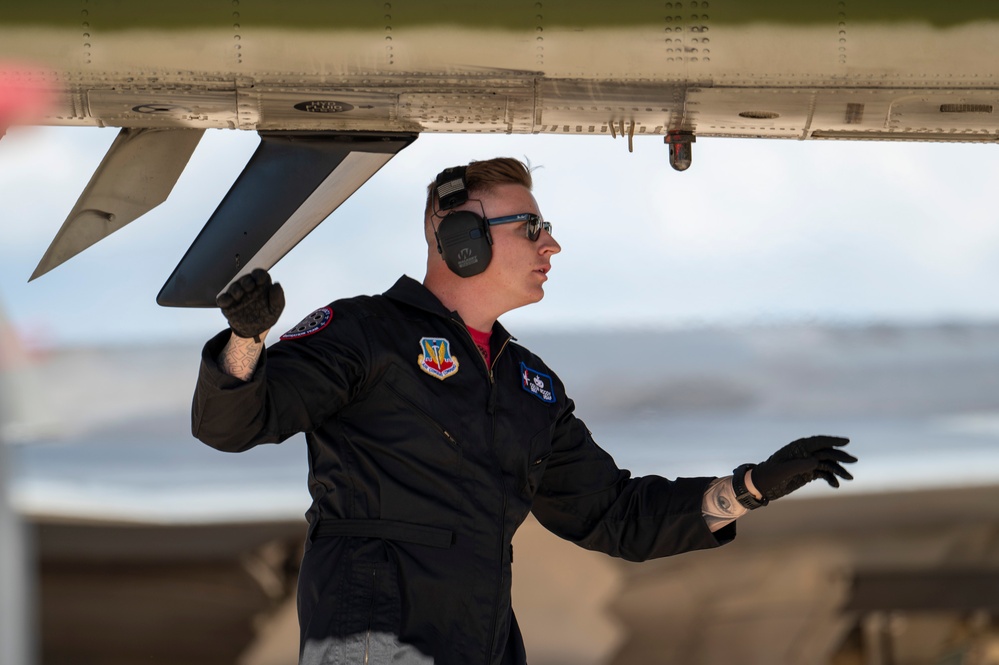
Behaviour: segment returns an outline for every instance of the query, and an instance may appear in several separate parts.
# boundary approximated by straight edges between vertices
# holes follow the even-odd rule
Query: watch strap
[[[745,484],[745,478],[746,472],[757,466],[754,464],[742,464],[733,471],[732,482],[733,488],[737,501],[746,508],[752,510],[768,504],[769,500],[765,498],[757,499]]]

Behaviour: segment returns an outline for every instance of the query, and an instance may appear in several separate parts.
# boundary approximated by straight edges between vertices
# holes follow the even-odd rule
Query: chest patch
[[[326,327],[331,321],[333,314],[332,309],[325,307],[316,310],[304,319],[296,326],[282,335],[279,339],[284,340],[296,339],[308,336],[317,333]]]
[[[521,380],[522,388],[542,401],[548,403],[553,403],[556,401],[552,379],[549,375],[530,368],[521,361],[520,366]]]
[[[418,363],[421,370],[434,377],[443,380],[457,373],[459,366],[458,359],[451,354],[449,340],[442,338],[425,337],[420,340],[421,352],[418,358]]]

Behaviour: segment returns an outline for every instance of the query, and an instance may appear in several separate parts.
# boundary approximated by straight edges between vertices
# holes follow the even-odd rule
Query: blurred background
[[[426,257],[421,218],[426,186],[442,168],[502,155],[531,161],[539,203],[561,245],[542,302],[503,317],[507,328],[558,372],[598,442],[636,475],[726,475],[739,463],[760,461],[793,438],[820,433],[850,436],[856,479],[837,490],[815,484],[740,521],[738,540],[722,549],[631,565],[563,544],[530,520],[517,535],[514,602],[533,663],[760,663],[981,665],[999,662],[999,373],[999,232],[992,194],[999,167],[992,145],[698,140],[689,172],[673,172],[660,140],[593,138],[425,135],[398,155],[271,271],[289,297],[280,330],[335,298],[384,291],[403,273],[421,280]],[[257,145],[255,134],[209,130],[167,202],[51,273],[26,282],[116,134],[116,129],[12,128],[0,143],[0,439],[6,503],[0,502],[0,644],[5,663],[295,663],[297,652],[294,588],[308,502],[303,439],[232,456],[210,450],[190,436],[189,413],[201,344],[225,325],[218,311],[158,308],[156,294]]]

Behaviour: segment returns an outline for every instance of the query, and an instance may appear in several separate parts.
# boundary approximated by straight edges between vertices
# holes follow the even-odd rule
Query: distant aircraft
[[[997,77],[999,73],[999,5],[992,3],[902,3],[895,1],[792,3],[774,0],[625,0],[613,3],[549,0],[498,3],[286,2],[167,3],[43,0],[0,7],[0,97],[40,91],[52,96],[51,106],[26,121],[34,124],[121,127],[121,131],[31,277],[36,278],[160,204],[167,197],[207,128],[257,130],[262,143],[161,291],[157,302],[167,306],[209,306],[229,282],[256,267],[271,267],[397,153],[424,132],[602,135],[625,138],[663,136],[674,169],[687,169],[696,137],[728,137],[995,142],[999,136]]]

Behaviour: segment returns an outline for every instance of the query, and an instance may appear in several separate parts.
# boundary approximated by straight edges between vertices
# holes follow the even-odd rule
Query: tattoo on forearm
[[[249,380],[254,373],[264,345],[256,343],[234,343],[231,339],[223,350],[218,360],[220,368],[227,374],[243,380]]]
[[[702,513],[710,529],[714,532],[745,514],[748,510],[736,501],[730,476],[714,480],[706,490],[702,502]]]
[[[718,493],[715,497],[715,504],[718,509],[719,513],[729,514],[731,509],[731,503],[726,496],[722,493]]]

